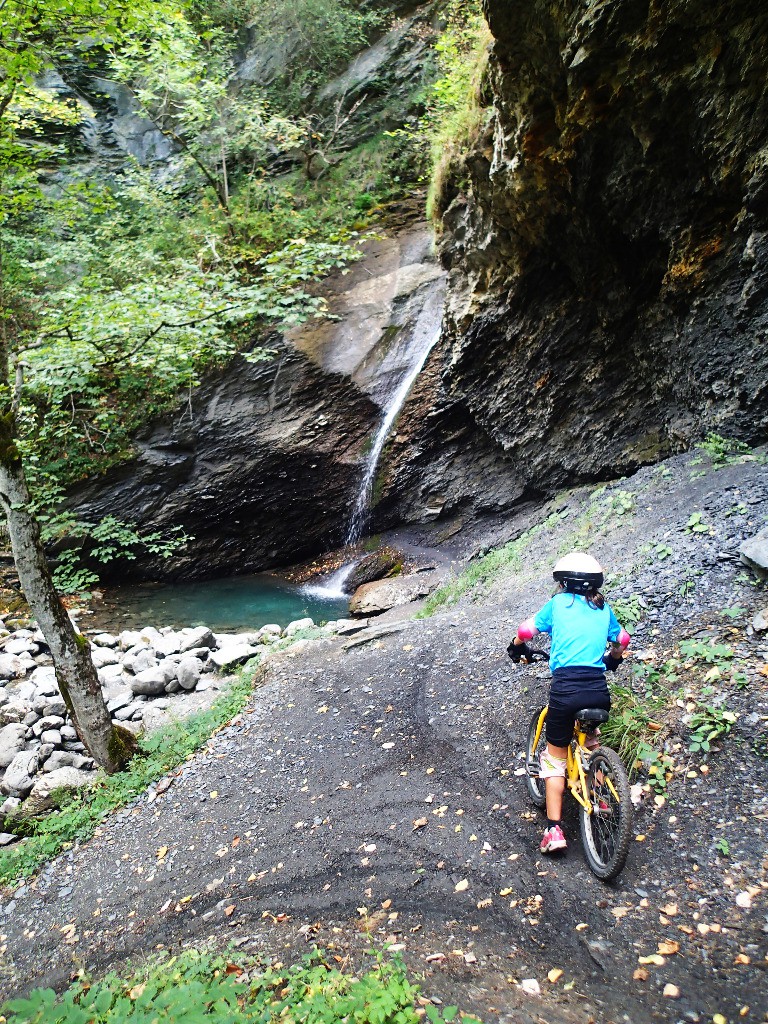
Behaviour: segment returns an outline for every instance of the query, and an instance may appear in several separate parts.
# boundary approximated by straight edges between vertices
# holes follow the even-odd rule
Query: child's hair
[[[600,610],[605,606],[605,599],[601,592],[597,589],[593,589],[583,595],[590,607]],[[562,583],[558,583],[554,594],[563,593],[570,593],[575,600],[576,594],[566,589]]]

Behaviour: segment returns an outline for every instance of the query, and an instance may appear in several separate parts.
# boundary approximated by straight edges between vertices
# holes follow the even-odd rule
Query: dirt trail
[[[746,629],[751,613],[768,602],[732,557],[736,542],[763,527],[768,505],[768,469],[751,462],[699,476],[681,457],[668,476],[646,470],[587,504],[581,491],[557,502],[558,522],[530,546],[530,566],[495,587],[482,602],[461,601],[443,615],[408,622],[394,635],[345,650],[342,640],[315,642],[273,660],[248,709],[186,766],[163,795],[151,794],[103,825],[95,839],[60,858],[1,906],[4,995],[42,984],[62,985],[81,965],[97,971],[138,954],[216,936],[290,960],[316,941],[345,955],[390,937],[423,980],[424,991],[490,1021],[710,1021],[715,1014],[761,1022],[768,1007],[766,920],[766,765],[768,709],[767,643]],[[695,762],[675,777],[662,808],[649,799],[639,811],[628,865],[616,884],[607,886],[594,879],[582,858],[575,818],[569,825],[570,848],[565,859],[549,860],[537,854],[543,819],[529,806],[518,769],[529,712],[547,693],[546,669],[514,668],[503,652],[515,624],[544,600],[550,588],[544,570],[558,546],[590,538],[598,555],[621,572],[608,597],[639,596],[646,605],[634,645],[637,651],[700,632],[734,644],[745,667],[749,686],[726,695],[740,720],[703,775]],[[680,945],[638,980],[638,957],[656,953],[660,940]],[[714,531],[706,536],[685,532],[685,523],[697,508]],[[656,568],[649,564],[647,545],[663,542],[674,552]],[[615,514],[614,497],[633,493],[634,509]],[[516,982],[536,978],[543,996],[525,995]],[[717,839],[727,839],[730,857],[718,855]],[[679,999],[662,995],[666,984],[678,987]],[[728,619],[719,612],[735,605],[744,610]],[[546,979],[552,968],[565,972],[554,984]]]

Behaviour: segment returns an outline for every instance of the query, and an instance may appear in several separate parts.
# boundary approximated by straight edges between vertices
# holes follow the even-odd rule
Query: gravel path
[[[560,521],[530,546],[530,567],[491,589],[481,602],[461,601],[444,614],[403,624],[397,633],[348,648],[341,639],[305,643],[273,660],[249,707],[176,775],[163,795],[149,794],[103,825],[95,839],[55,860],[36,880],[6,898],[0,910],[2,994],[17,994],[42,983],[60,986],[82,965],[97,971],[140,954],[214,936],[290,960],[314,941],[346,955],[389,937],[423,978],[424,991],[490,1021],[710,1021],[715,1014],[761,1022],[768,1007],[766,896],[766,760],[768,744],[768,643],[747,627],[752,612],[768,603],[733,557],[740,540],[763,526],[768,508],[768,470],[754,462],[700,474],[687,456],[671,461],[669,474],[645,470],[584,505],[586,492],[575,492],[555,505]],[[639,810],[627,868],[611,887],[594,880],[583,859],[574,817],[568,856],[556,861],[537,854],[543,818],[527,803],[523,778],[517,777],[529,712],[546,694],[546,669],[513,667],[503,652],[514,629],[549,593],[544,566],[576,532],[621,573],[608,597],[639,595],[646,606],[633,648],[667,650],[675,639],[697,634],[733,643],[747,668],[749,687],[727,695],[738,725],[702,774],[696,762],[674,779],[663,807],[649,798]],[[683,707],[669,714],[669,744],[684,746]],[[685,532],[685,522],[698,509],[714,531],[706,537]],[[660,965],[640,966],[638,958],[656,953],[660,942],[680,944]],[[660,574],[649,565],[648,544],[670,546]],[[611,504],[617,494],[634,494],[634,508],[619,515]],[[528,995],[520,982],[538,981],[542,996]],[[737,605],[745,610],[730,620],[718,612]],[[728,839],[730,857],[718,855],[717,839]]]

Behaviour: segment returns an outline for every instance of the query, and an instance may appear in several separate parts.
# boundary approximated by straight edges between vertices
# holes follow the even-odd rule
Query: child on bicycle
[[[547,749],[541,755],[540,778],[545,780],[547,827],[540,845],[541,853],[551,853],[567,847],[562,828],[562,807],[566,773],[567,752],[574,730],[576,712],[586,707],[610,709],[610,696],[605,677],[605,668],[615,670],[620,664],[631,637],[621,626],[600,591],[604,580],[603,569],[594,557],[580,552],[571,552],[557,562],[552,575],[559,585],[558,590],[536,615],[522,623],[508,651],[514,662],[531,661],[533,652],[526,642],[541,632],[551,634],[550,663],[552,677],[546,722]]]

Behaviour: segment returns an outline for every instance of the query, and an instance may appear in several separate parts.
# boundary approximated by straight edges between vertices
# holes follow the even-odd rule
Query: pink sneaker
[[[558,824],[547,828],[544,834],[540,846],[541,853],[551,853],[557,851],[566,849],[567,845],[562,829]]]

